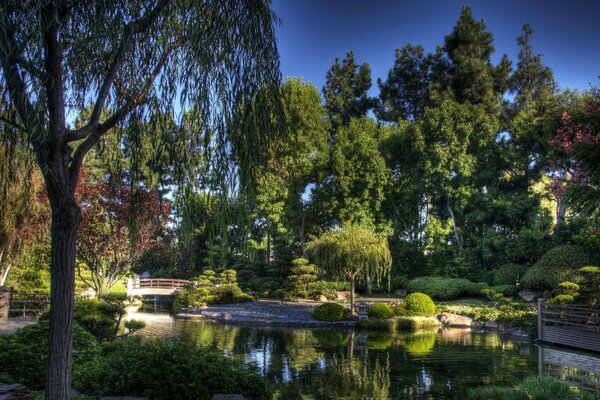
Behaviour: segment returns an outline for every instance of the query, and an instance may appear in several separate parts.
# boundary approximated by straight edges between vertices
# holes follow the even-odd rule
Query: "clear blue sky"
[[[342,58],[348,50],[354,50],[357,63],[368,62],[372,69],[373,87],[370,94],[375,95],[379,93],[376,83],[378,77],[385,79],[388,71],[393,65],[395,50],[408,43],[423,45],[428,52],[443,44],[445,35],[450,33],[460,13],[461,5],[466,4],[471,5],[475,19],[484,19],[488,30],[494,34],[495,53],[492,60],[495,64],[505,52],[515,62],[519,51],[515,40],[521,33],[522,24],[528,22],[535,29],[532,41],[534,52],[542,54],[544,63],[552,68],[561,88],[587,89],[592,85],[600,87],[600,0],[571,0],[567,1],[551,0],[478,0],[469,2],[450,0],[336,0],[273,0],[273,10],[283,20],[277,31],[283,77],[299,76],[311,82],[321,90],[324,84],[326,72],[334,62],[336,57]]]

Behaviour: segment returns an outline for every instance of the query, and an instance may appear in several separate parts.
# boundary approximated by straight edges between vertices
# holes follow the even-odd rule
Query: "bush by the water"
[[[210,304],[226,304],[250,302],[254,300],[251,296],[242,291],[237,284],[222,284],[222,285],[211,287],[197,287],[189,286],[182,289],[176,294],[175,307],[201,307]]]
[[[506,284],[508,285],[498,285],[491,288],[494,292],[500,293],[505,296],[517,296],[519,291],[520,290],[518,286],[514,285],[510,285]]]
[[[487,287],[487,284],[482,282],[478,283],[473,282],[467,279],[457,278],[451,278],[426,276],[416,278],[409,282],[407,290],[410,292],[419,292],[427,294],[433,298],[446,300],[453,299],[463,296],[478,296],[481,294],[481,290]]]
[[[382,320],[394,318],[395,314],[393,310],[389,304],[383,303],[374,303],[369,307],[367,311],[369,318],[379,319]]]
[[[432,299],[427,294],[415,292],[408,295],[405,299],[405,308],[407,315],[412,316],[420,316],[429,317],[435,315],[435,305]]]
[[[105,346],[103,355],[77,369],[74,375],[74,387],[83,393],[95,396],[138,396],[156,400],[181,399],[208,400],[216,393],[238,393],[250,399],[266,400],[271,398],[271,393],[264,378],[239,362],[230,360],[220,352],[197,346],[193,343],[155,339],[143,344],[131,337],[126,340],[113,341]]]
[[[0,334],[0,375],[5,376],[14,381],[25,385],[32,390],[42,389],[45,385],[47,362],[49,320],[45,319],[33,325],[21,329],[14,334]],[[78,365],[85,362],[94,360],[100,354],[100,348],[94,336],[75,323],[73,335],[73,363]]]
[[[569,384],[553,377],[539,377],[535,376],[526,379],[520,384],[515,387],[485,386],[475,388],[467,390],[467,396],[468,400],[554,400],[558,399],[563,400],[597,400],[599,396],[596,396],[591,393],[580,392],[572,389]]]
[[[345,318],[346,314],[346,309],[341,305],[337,303],[325,303],[316,307],[313,311],[313,317],[318,320],[327,321],[339,321]]]
[[[508,263],[501,266],[493,272],[493,282],[495,286],[504,285],[516,285],[517,281],[520,281],[524,275],[527,269],[527,267],[517,264],[512,263]]]
[[[432,317],[401,317],[397,319],[396,326],[397,330],[401,332],[413,332],[421,330],[433,330],[438,328],[442,325],[436,318]]]
[[[561,282],[572,280],[573,276],[579,268],[593,264],[593,258],[584,247],[572,245],[562,245],[554,248],[545,253],[531,268],[527,270],[522,279],[522,286],[530,289],[537,290],[556,289]]]

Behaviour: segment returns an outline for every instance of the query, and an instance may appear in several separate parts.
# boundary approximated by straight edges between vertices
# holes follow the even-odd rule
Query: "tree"
[[[377,281],[390,276],[392,262],[386,238],[376,234],[372,231],[358,225],[347,225],[341,228],[327,232],[307,244],[306,251],[320,269],[334,276],[346,279],[351,283],[351,307],[354,308],[355,281],[368,270]]]
[[[124,182],[114,187],[103,181],[95,181],[93,176],[83,169],[80,174],[80,179],[76,191],[76,196],[82,212],[82,220],[78,235],[78,245],[76,254],[78,275],[87,285],[93,289],[98,297],[102,297],[128,272],[135,267],[147,252],[161,245],[160,231],[163,224],[169,221],[169,203],[160,200],[157,193],[141,188],[135,193]]]
[[[312,282],[316,281],[318,278],[316,266],[312,264],[305,258],[297,258],[292,261],[292,266],[290,269],[290,273],[287,278],[292,292],[299,297],[306,298],[308,294],[308,285]]]
[[[353,51],[349,51],[341,63],[337,57],[334,64],[327,72],[326,77],[326,83],[323,88],[323,92],[325,100],[325,106],[330,116],[334,130],[340,125],[344,125],[348,123],[352,117],[357,118],[365,116],[372,107],[372,101],[368,96],[368,91],[372,85],[371,78],[371,71],[370,66],[366,63],[361,64],[360,66],[355,63]]]
[[[420,119],[424,112],[425,107],[431,104],[429,89],[432,78],[432,70],[435,58],[434,56],[425,54],[424,49],[421,45],[415,46],[408,44],[396,50],[394,66],[389,70],[387,80],[384,82],[378,78],[378,83],[380,90],[380,102],[377,114],[381,120],[395,122],[399,119]]]
[[[0,51],[1,85],[9,108],[15,110],[16,118],[10,121],[13,128],[23,132],[42,172],[52,211],[51,234],[51,300],[48,368],[46,395],[48,399],[66,399],[70,388],[74,281],[76,240],[81,214],[75,195],[76,182],[86,154],[116,127],[121,127],[134,147],[143,131],[140,127],[150,116],[173,112],[175,100],[184,111],[191,110],[200,128],[195,135],[175,138],[179,151],[170,158],[180,165],[191,166],[200,162],[194,156],[211,150],[209,158],[201,160],[210,164],[215,183],[231,181],[232,159],[238,163],[242,189],[254,171],[249,166],[258,159],[271,130],[261,125],[272,121],[263,117],[267,101],[278,97],[276,91],[279,79],[278,58],[273,25],[274,18],[267,1],[198,3],[191,1],[137,1],[115,0],[98,3],[54,1],[27,3],[14,0],[0,4]],[[92,113],[86,124],[76,129],[70,127],[67,115],[77,115],[93,100]],[[210,140],[206,140],[205,132],[211,132]],[[260,89],[267,89],[257,98]]]
[[[454,97],[459,103],[468,102],[472,104],[482,104],[490,111],[497,110],[500,96],[507,88],[507,80],[512,65],[505,54],[496,68],[491,63],[490,58],[494,51],[492,34],[486,30],[486,23],[482,20],[477,21],[473,17],[470,6],[463,6],[457,23],[450,34],[446,36],[444,48],[450,61],[449,71],[450,79],[450,87]]]

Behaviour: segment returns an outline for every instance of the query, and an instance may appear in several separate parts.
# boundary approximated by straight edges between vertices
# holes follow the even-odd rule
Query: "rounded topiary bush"
[[[367,311],[369,318],[384,320],[385,319],[389,319],[394,318],[395,314],[393,310],[389,304],[385,303],[374,303],[369,307]]]
[[[415,292],[424,293],[433,298],[447,300],[458,298],[462,296],[479,296],[482,289],[486,288],[488,284],[481,282],[476,283],[464,278],[451,278],[435,276],[423,276],[416,278],[409,282],[407,289],[411,293]]]
[[[405,308],[407,312],[411,315],[418,316],[431,316],[435,315],[435,305],[432,299],[427,294],[417,292],[409,294],[405,299]]]
[[[581,246],[569,245],[562,245],[554,248],[545,253],[533,266],[526,271],[521,282],[522,286],[529,289],[537,290],[556,289],[561,282],[572,280],[574,274],[576,274],[578,269],[584,266],[592,264],[594,260],[585,248]]]
[[[519,282],[524,275],[527,269],[527,267],[517,264],[512,263],[508,263],[501,266],[494,271],[493,278],[493,282],[494,286],[505,285],[515,285],[518,280]]]
[[[325,303],[316,307],[313,311],[313,318],[324,321],[339,321],[345,318],[346,312],[345,308],[341,305],[337,303]]]

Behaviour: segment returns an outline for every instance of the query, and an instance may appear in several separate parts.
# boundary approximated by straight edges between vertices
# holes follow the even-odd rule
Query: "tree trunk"
[[[556,236],[563,226],[565,222],[566,216],[566,205],[564,201],[563,201],[561,197],[557,197],[556,224],[554,232]]]
[[[71,383],[71,358],[73,327],[73,316],[75,273],[75,261],[76,241],[81,215],[73,194],[72,192],[69,197],[53,196],[51,203],[52,211],[51,234],[51,268],[50,325],[46,388],[46,400],[68,400]],[[65,195],[65,188],[61,188],[55,191]]]
[[[366,268],[365,271],[366,290],[367,295],[368,294],[372,294],[372,285],[371,281],[370,272],[369,268]]]
[[[353,278],[350,278],[350,290],[351,308],[351,314],[354,314],[354,305],[355,281],[355,277],[351,277]]]
[[[455,215],[451,207],[449,201],[447,204],[447,209],[451,217],[455,239],[457,243],[459,250],[461,254],[464,252],[464,247],[463,240],[458,229],[458,227],[456,221]]]
[[[267,232],[266,254],[266,264],[267,266],[270,265],[271,257],[271,237],[269,232]]]

